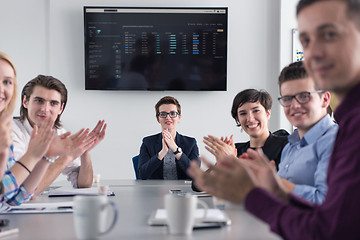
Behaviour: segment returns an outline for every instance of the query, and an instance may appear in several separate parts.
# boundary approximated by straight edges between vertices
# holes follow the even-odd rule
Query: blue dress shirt
[[[286,179],[295,184],[295,187],[293,193],[315,203],[320,204],[323,202],[327,191],[327,182],[326,184],[328,162],[332,151],[338,128],[338,125],[334,123],[327,113],[326,115],[307,132],[306,132],[301,140],[296,129],[288,138],[289,142],[284,148],[281,157],[278,174],[281,177]]]

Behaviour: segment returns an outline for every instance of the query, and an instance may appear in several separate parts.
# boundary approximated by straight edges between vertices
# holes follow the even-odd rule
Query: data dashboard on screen
[[[104,7],[84,6],[84,13],[85,73],[85,90],[174,90],[197,91],[227,91],[227,35],[228,11],[227,7],[209,8],[144,8]]]

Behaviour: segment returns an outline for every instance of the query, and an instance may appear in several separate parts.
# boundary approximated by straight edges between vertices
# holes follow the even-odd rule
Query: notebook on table
[[[49,197],[64,197],[80,195],[86,195],[90,196],[99,195],[99,191],[97,187],[87,188],[79,188],[63,187],[59,187],[61,188],[51,189],[50,190],[48,194]],[[114,193],[110,191],[108,191],[107,196],[114,196]]]
[[[203,221],[198,224],[202,226],[202,223],[219,223],[219,224],[224,226],[232,224],[230,219],[225,212],[219,209],[207,209],[206,217]],[[167,217],[166,210],[164,209],[158,209],[154,211],[153,211],[150,216],[148,220],[148,224],[152,226],[162,226],[167,225]],[[195,218],[198,219],[202,218],[204,214],[204,209],[197,209],[195,214]],[[194,227],[196,227],[196,223]]]

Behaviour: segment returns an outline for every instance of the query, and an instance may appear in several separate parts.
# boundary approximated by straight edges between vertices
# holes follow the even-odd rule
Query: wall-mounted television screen
[[[227,7],[209,8],[145,8],[105,7],[94,7],[84,6],[85,74],[85,89],[90,90],[157,90],[226,91],[227,85],[227,33],[228,11]]]

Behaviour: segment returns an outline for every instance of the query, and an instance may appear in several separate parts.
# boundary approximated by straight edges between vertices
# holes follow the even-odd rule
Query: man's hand
[[[44,156],[48,149],[54,137],[55,130],[53,128],[54,121],[49,118],[44,121],[44,122],[39,129],[37,125],[34,126],[34,127],[27,151],[24,155],[30,156],[35,159],[39,160]]]
[[[295,184],[283,178],[280,178],[285,191],[289,193],[290,193],[294,192],[295,186]]]
[[[283,186],[279,177],[276,172],[276,168],[274,162],[270,162],[263,152],[261,148],[259,148],[256,150],[248,149],[246,153],[245,153],[239,157],[239,162],[248,167],[248,172],[254,184],[258,187],[263,188],[279,197],[280,198],[286,201],[288,200],[288,196]]]
[[[90,132],[89,136],[92,137],[96,137],[91,145],[88,145],[88,148],[85,150],[88,152],[90,151],[98,145],[105,137],[106,129],[107,125],[104,120],[99,120],[97,124],[94,129]]]
[[[80,156],[90,145],[94,143],[96,136],[90,136],[89,131],[89,129],[81,129],[81,130],[77,132],[77,133],[70,136],[70,132],[57,136],[51,143],[50,147],[46,154],[46,156],[50,157],[50,158],[66,154],[70,154]]]
[[[195,182],[195,184],[198,188],[211,194],[222,199],[230,201],[237,204],[241,204],[247,195],[255,186],[246,168],[235,156],[231,155],[222,155],[222,158],[218,160],[220,160],[221,164],[213,165],[208,162],[205,158],[202,158],[202,162],[206,164],[209,168],[208,171],[204,172],[199,168],[198,164],[194,161],[191,162],[191,166],[188,170],[188,174],[192,177]]]

